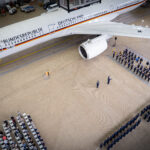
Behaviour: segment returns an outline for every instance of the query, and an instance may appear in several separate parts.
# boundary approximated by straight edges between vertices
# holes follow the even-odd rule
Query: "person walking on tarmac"
[[[99,88],[100,83],[99,80],[96,82],[96,88]]]
[[[110,84],[110,80],[113,80],[109,77],[111,76],[108,76],[107,81],[108,86]]]

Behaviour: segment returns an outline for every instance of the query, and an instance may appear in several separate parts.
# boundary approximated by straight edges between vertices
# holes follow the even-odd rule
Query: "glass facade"
[[[65,9],[69,12],[75,10],[88,6],[91,4],[99,2],[101,2],[101,0],[59,0],[58,4],[60,8],[61,7]]]

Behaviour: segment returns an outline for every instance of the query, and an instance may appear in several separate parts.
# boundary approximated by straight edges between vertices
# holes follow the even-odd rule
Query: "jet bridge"
[[[85,7],[90,6],[92,4],[97,3],[101,3],[101,0],[58,0],[58,6],[68,11],[69,12],[79,9]]]

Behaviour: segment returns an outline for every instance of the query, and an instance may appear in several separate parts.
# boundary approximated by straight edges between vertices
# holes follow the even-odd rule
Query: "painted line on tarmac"
[[[20,60],[33,55],[34,54],[35,54],[48,49],[56,46],[60,44],[62,44],[73,39],[74,38],[70,38],[70,36],[68,39],[58,42],[55,43],[51,45],[38,50],[28,54],[22,56],[12,60],[0,65],[0,67],[3,67],[13,63]],[[2,62],[2,58],[0,61],[1,62]]]

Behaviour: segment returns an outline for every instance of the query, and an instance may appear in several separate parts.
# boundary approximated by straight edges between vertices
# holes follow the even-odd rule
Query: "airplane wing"
[[[150,28],[146,27],[137,26],[133,25],[129,25],[121,23],[113,22],[99,22],[95,23],[83,24],[76,28],[71,29],[71,33],[74,34],[96,34],[96,35],[100,34],[104,34],[112,36],[126,36],[131,37],[146,38],[150,39]]]

